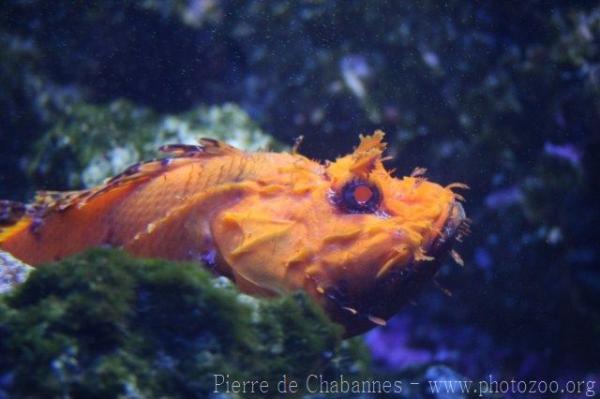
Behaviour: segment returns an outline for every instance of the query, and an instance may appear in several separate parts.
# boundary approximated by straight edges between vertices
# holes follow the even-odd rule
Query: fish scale
[[[231,165],[238,157],[225,156],[206,163],[195,162],[186,167],[180,167],[166,172],[142,185],[131,195],[124,199],[119,206],[113,209],[111,213],[112,223],[119,226],[116,232],[116,242],[125,243],[133,239],[135,235],[145,230],[151,224],[167,214],[169,210],[184,203],[194,193],[201,192],[207,188],[233,179],[233,169],[229,166],[228,173],[224,173],[224,166]]]

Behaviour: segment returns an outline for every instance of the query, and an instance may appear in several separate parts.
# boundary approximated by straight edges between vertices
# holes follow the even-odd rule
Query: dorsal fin
[[[212,156],[239,153],[240,150],[224,142],[210,138],[200,138],[198,141],[199,145],[175,144],[160,146],[159,151],[170,154],[176,157],[189,157]]]
[[[63,192],[59,191],[37,191],[34,200],[30,207],[36,208],[37,210],[48,209],[52,208],[53,209],[63,210],[71,206],[84,191],[67,191]]]
[[[32,219],[42,219],[45,214],[50,211],[63,211],[74,206],[82,207],[91,200],[116,189],[132,187],[155,177],[173,168],[178,167],[205,157],[216,156],[239,153],[239,150],[223,142],[209,138],[201,138],[198,145],[175,144],[162,146],[159,150],[170,155],[169,157],[134,164],[125,169],[122,173],[108,179],[101,185],[85,190],[60,192],[56,191],[38,191],[32,204],[26,204],[4,200],[0,201],[0,241],[12,235],[15,231],[23,228],[27,219],[30,223]]]
[[[104,184],[80,194],[79,199],[82,205],[87,201],[105,192],[124,185],[129,184],[140,183],[167,171],[172,168],[187,164],[187,162],[192,161],[209,156],[216,156],[239,153],[239,150],[223,142],[214,139],[206,138],[201,138],[198,145],[175,144],[160,146],[159,151],[170,154],[171,157],[135,164],[127,168],[124,172],[111,178]]]
[[[119,174],[107,180],[102,184],[93,188],[73,193],[74,195],[68,197],[68,201],[63,202],[61,206],[56,209],[63,210],[74,205],[81,207],[93,199],[101,195],[119,188],[133,187],[151,179],[177,166],[183,163],[179,160],[175,160],[170,158],[166,158],[161,160],[154,160],[143,163],[139,163],[132,165]]]

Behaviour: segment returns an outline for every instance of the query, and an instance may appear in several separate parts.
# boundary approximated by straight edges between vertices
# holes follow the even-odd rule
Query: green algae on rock
[[[64,114],[49,132],[38,141],[29,168],[29,173],[47,182],[64,187],[77,188],[99,184],[106,178],[120,173],[128,166],[138,161],[150,159],[158,154],[157,148],[165,144],[196,144],[199,137],[209,137],[222,140],[238,148],[253,150],[264,148],[279,148],[278,144],[255,124],[244,110],[235,104],[227,103],[220,106],[198,106],[190,111],[175,115],[159,115],[146,108],[137,106],[125,100],[117,100],[105,105],[96,105],[82,102],[66,107]]]
[[[341,357],[360,352],[352,343],[340,345],[341,328],[329,321],[323,311],[302,293],[276,299],[257,299],[238,293],[234,285],[223,278],[214,279],[209,273],[194,264],[134,259],[116,250],[96,249],[75,257],[37,269],[26,282],[0,300],[0,394],[34,397],[115,397],[119,396],[160,397],[205,397],[214,390],[214,374],[228,374],[231,378],[250,380],[260,377],[274,387],[284,372],[289,376],[304,376],[316,372],[329,375],[361,372],[364,362]]]

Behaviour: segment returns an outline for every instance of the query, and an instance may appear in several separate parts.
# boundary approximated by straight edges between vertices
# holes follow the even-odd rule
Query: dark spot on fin
[[[198,145],[176,144],[165,145],[160,147],[158,151],[168,153],[175,157],[189,157],[212,156],[235,153],[240,152],[237,149],[221,141],[210,138],[201,138]]]
[[[213,146],[218,147],[221,145],[221,142],[215,139],[211,138],[200,138],[199,141],[200,145],[204,147],[209,147]]]
[[[174,144],[167,145],[160,146],[158,151],[171,154],[177,157],[190,156],[194,156],[195,154],[203,152],[202,146],[198,145]]]
[[[34,213],[39,215],[44,214],[47,209],[55,209],[59,211],[62,211],[68,208],[80,198],[86,191],[68,191],[64,192],[52,191],[37,191],[34,202],[31,206]]]
[[[122,172],[123,177],[124,176],[130,176],[140,172],[140,168],[141,164],[139,163],[137,163],[130,166]]]
[[[158,160],[154,159],[146,162],[139,162],[129,166],[122,172],[118,174],[106,181],[106,185],[110,184],[116,181],[122,180],[129,177],[138,176],[143,172],[147,172],[149,168],[148,165],[156,164],[154,163]]]
[[[74,202],[79,206],[83,206],[92,199],[98,196],[108,192],[116,188],[131,185],[138,184],[153,178],[165,172],[165,168],[172,165],[173,158],[167,158],[160,160],[154,159],[146,162],[142,162],[131,165],[121,173],[107,180],[103,185],[87,190],[81,192]]]
[[[203,153],[209,155],[215,155],[234,154],[242,152],[234,147],[224,142],[215,139],[209,138],[201,138],[199,141],[200,146],[203,148]]]

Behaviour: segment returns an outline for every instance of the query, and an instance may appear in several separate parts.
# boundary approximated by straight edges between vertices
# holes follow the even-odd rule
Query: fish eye
[[[344,185],[341,191],[340,206],[346,211],[352,213],[373,213],[378,209],[381,199],[381,195],[379,189],[371,183],[359,180],[352,180]]]

